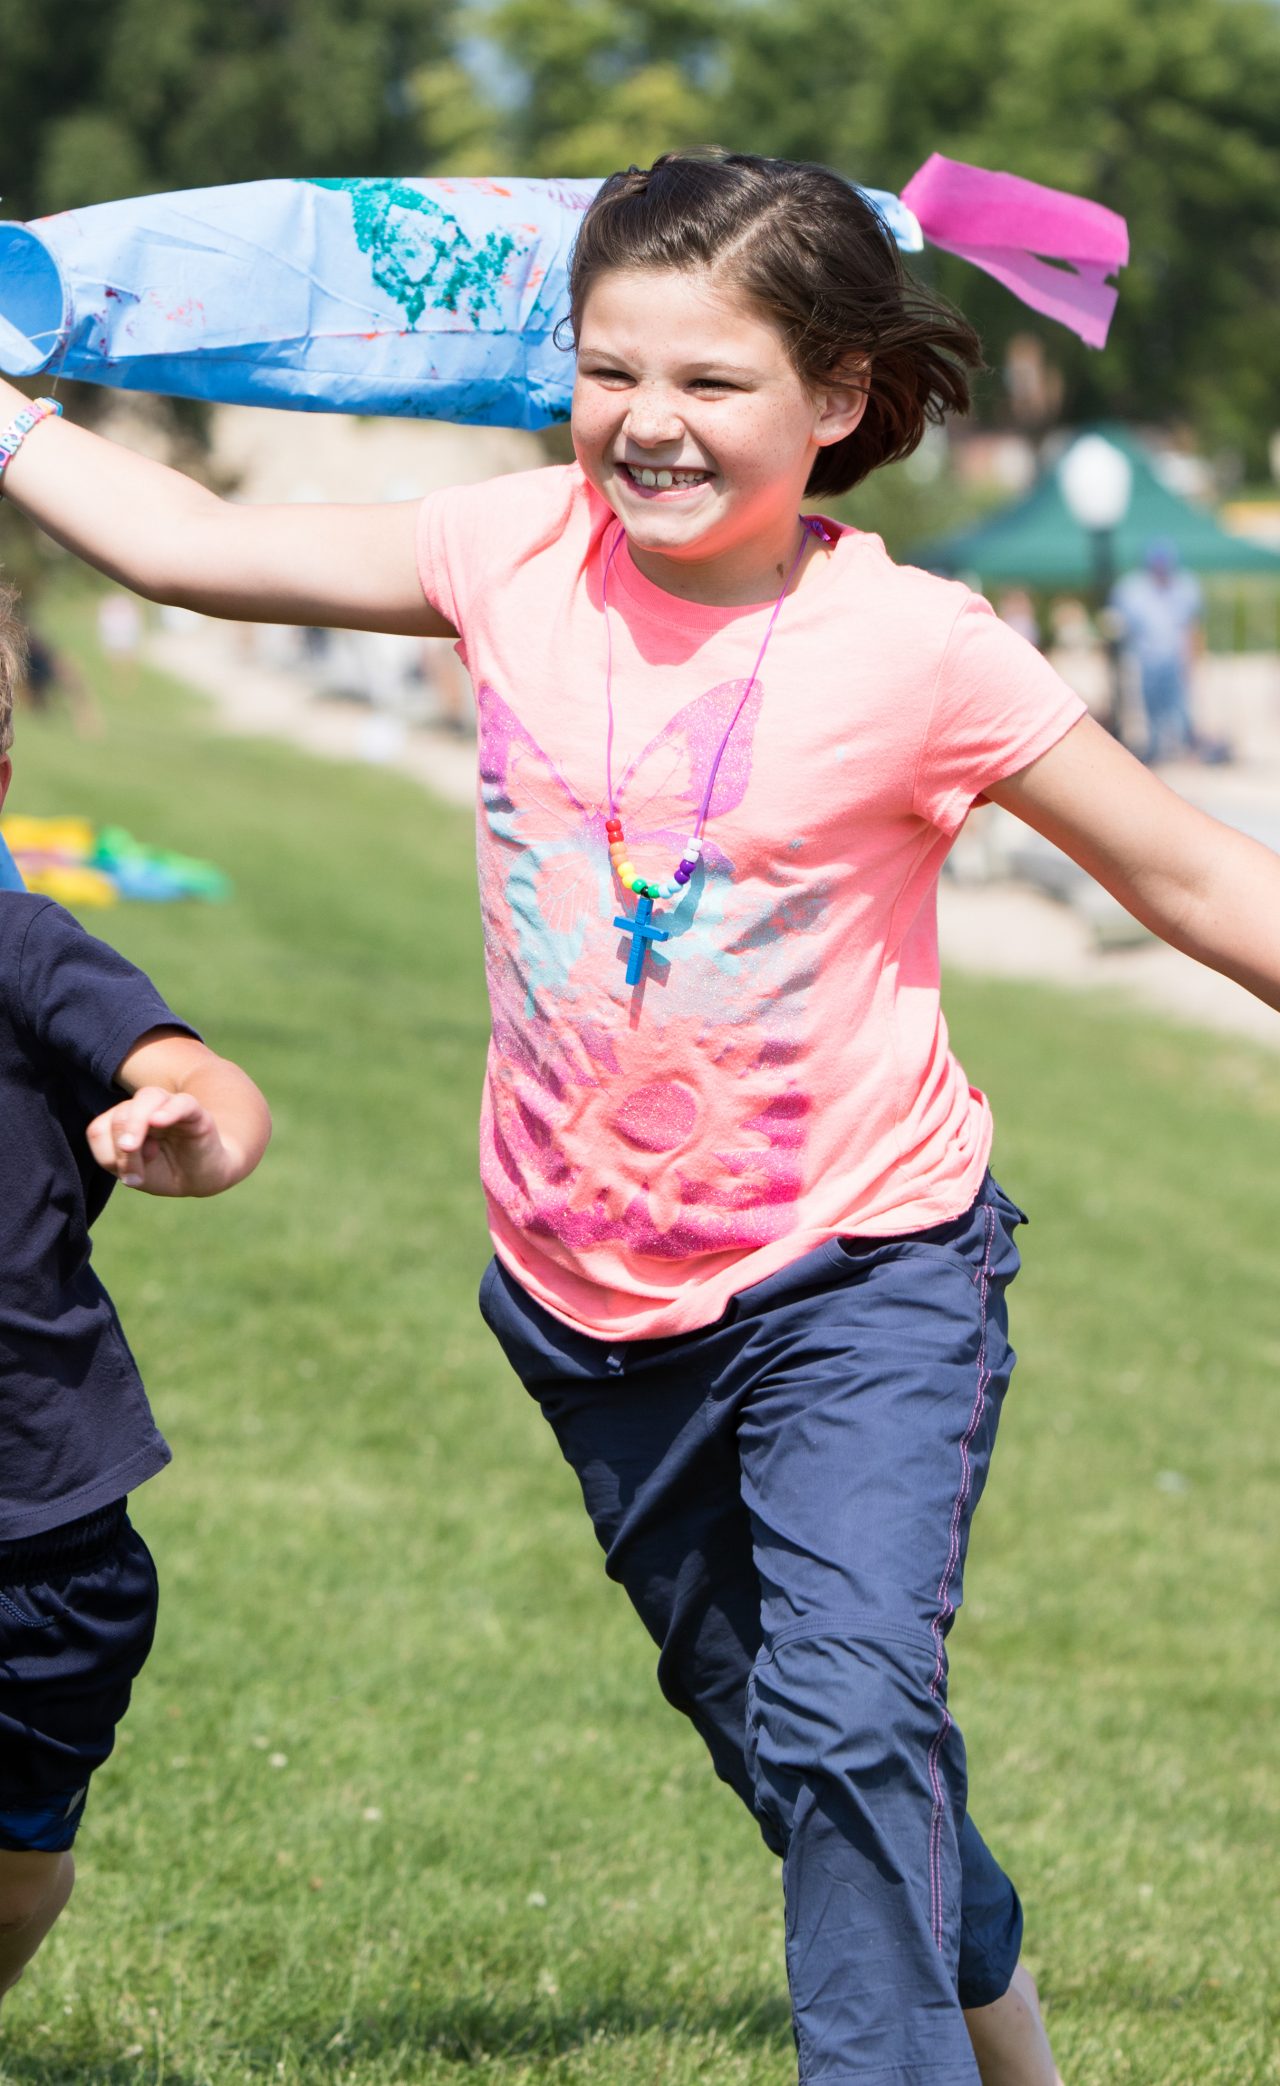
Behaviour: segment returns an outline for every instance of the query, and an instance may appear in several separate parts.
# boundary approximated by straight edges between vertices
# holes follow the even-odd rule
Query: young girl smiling
[[[481,1165],[495,1250],[480,1306],[576,1471],[606,1559],[660,1646],[659,1679],[783,1859],[788,1973],[804,2084],[1050,2086],[1057,2076],[1019,1953],[1019,1901],[967,1815],[964,1749],[947,1709],[946,1644],[1010,1368],[1005,1307],[1021,1213],[990,1177],[991,1112],[952,1056],[940,1010],[934,900],[941,862],[973,803],[994,799],[1067,850],[1159,935],[1280,1005],[1280,861],[1182,803],[1103,733],[1035,651],[962,586],[892,564],[877,539],[801,509],[916,447],[928,419],[965,406],[978,343],[964,322],[910,282],[870,205],[829,171],[741,155],[674,155],[606,182],[583,222],[572,275],[575,463],[431,496],[420,507],[243,509],[68,426],[41,425],[6,471],[3,489],[62,542],[144,595],[216,614],[460,637],[480,716],[479,864],[493,1027],[481,1122]]]

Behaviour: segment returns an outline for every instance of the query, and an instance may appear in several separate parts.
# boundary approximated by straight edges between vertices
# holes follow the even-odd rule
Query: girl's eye
[[[737,390],[737,386],[728,380],[711,377],[693,380],[689,388],[697,390],[711,390],[721,392]]]
[[[584,372],[588,377],[596,381],[613,384],[629,383],[631,379],[626,373],[619,370],[608,368],[589,369]]]

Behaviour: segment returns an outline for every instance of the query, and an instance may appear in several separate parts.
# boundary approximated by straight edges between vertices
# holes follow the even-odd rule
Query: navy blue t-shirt
[[[115,1180],[93,1159],[84,1134],[91,1119],[124,1097],[113,1076],[141,1036],[160,1026],[196,1033],[175,1016],[147,977],[46,897],[0,889],[0,1540],[32,1536],[107,1505],[164,1467],[171,1453],[155,1426],[138,1371],[110,1299],[91,1267],[89,1228],[108,1201]]]

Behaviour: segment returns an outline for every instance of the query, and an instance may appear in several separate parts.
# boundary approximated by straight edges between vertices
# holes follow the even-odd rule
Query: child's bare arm
[[[414,542],[416,503],[257,507],[224,501],[181,474],[65,421],[49,419],[35,427],[3,474],[3,493],[59,543],[144,597],[236,620],[300,623],[428,636],[455,636],[452,626],[425,602],[417,576]],[[0,379],[0,426],[6,426],[30,401]]]
[[[1150,773],[1092,720],[1084,719],[1044,756],[1011,778],[986,793],[1069,854],[1145,925],[1174,947],[1239,982],[1267,1004],[1280,1009],[1280,856],[1189,804]]]
[[[157,1195],[206,1197],[232,1187],[256,1168],[272,1130],[266,1102],[246,1072],[186,1034],[159,1028],[148,1033],[131,1050],[116,1073],[116,1083],[127,1089],[130,1097],[101,1114],[87,1128],[88,1143],[99,1164],[129,1185]]]

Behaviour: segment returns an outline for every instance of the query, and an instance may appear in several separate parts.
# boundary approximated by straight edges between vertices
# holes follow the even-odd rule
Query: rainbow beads
[[[667,900],[680,895],[683,886],[687,884],[701,856],[701,842],[695,835],[685,843],[680,861],[671,880],[653,881],[641,877],[630,861],[621,820],[615,816],[606,821],[606,834],[612,866],[620,883],[640,899]]]
[[[669,939],[668,931],[654,928],[649,917],[655,900],[679,896],[691,880],[702,856],[701,830],[710,813],[720,763],[747,699],[757,689],[759,672],[784,603],[813,535],[829,543],[832,534],[818,517],[800,517],[800,541],[768,621],[753,668],[714,753],[699,806],[694,834],[687,840],[671,879],[654,883],[639,877],[629,859],[623,826],[615,806],[612,752],[615,720],[612,692],[613,657],[608,588],[613,561],[626,534],[620,523],[604,561],[601,583],[601,600],[606,640],[605,693],[608,721],[605,745],[605,773],[609,810],[605,828],[612,868],[620,883],[638,899],[634,916],[620,917],[614,923],[631,936],[626,975],[628,984],[640,982],[646,942]]]

